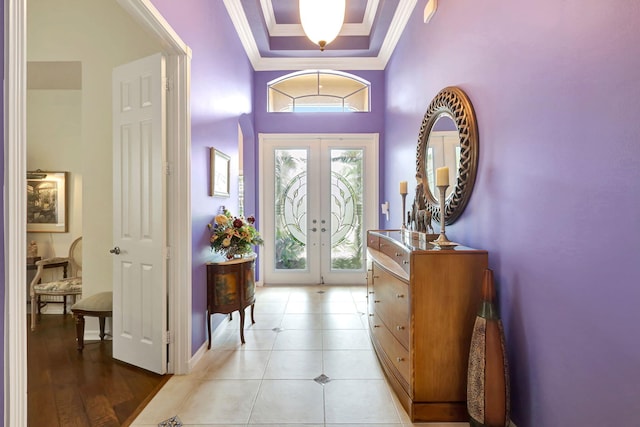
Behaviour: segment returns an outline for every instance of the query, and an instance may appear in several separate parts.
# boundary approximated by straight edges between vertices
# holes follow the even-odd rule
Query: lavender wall
[[[191,84],[192,142],[191,175],[193,259],[192,284],[192,354],[206,341],[206,280],[204,264],[211,256],[207,226],[222,204],[235,213],[237,209],[237,181],[232,178],[238,176],[238,123],[241,115],[251,113],[253,72],[248,60],[222,1],[198,0],[153,0],[153,3],[183,40],[193,50]],[[214,147],[231,156],[231,198],[213,198],[208,196],[209,186],[209,147]],[[213,322],[220,322],[221,315]]]
[[[637,425],[637,399],[640,394],[640,342],[638,336],[640,289],[640,201],[636,184],[640,181],[640,119],[640,85],[637,78],[640,67],[640,4],[630,1],[613,3],[575,0],[544,0],[533,3],[465,0],[441,2],[431,22],[425,25],[420,18],[426,1],[420,1],[387,69],[387,102],[385,130],[387,136],[385,192],[391,199],[399,182],[413,177],[402,165],[413,163],[417,133],[423,115],[432,97],[445,86],[458,85],[468,94],[476,110],[480,137],[480,160],[476,186],[468,207],[459,221],[447,229],[450,239],[490,251],[490,266],[495,270],[502,317],[505,323],[512,382],[512,417],[519,427]]]
[[[380,158],[384,159],[384,128],[385,82],[383,71],[344,71],[363,78],[371,83],[371,111],[367,113],[353,113],[349,114],[337,113],[267,113],[267,85],[270,80],[289,74],[293,71],[280,71],[256,72],[254,78],[254,110],[256,137],[258,133],[380,133]],[[257,139],[253,155],[256,160],[255,169],[257,171],[258,147]],[[384,164],[380,162],[380,176],[384,176]],[[258,180],[256,176],[255,184],[257,189]],[[383,215],[378,221],[383,221]]]
[[[0,306],[0,352],[4,355],[4,322],[5,312],[4,308],[5,294],[5,268],[4,245],[4,196],[2,202],[2,209],[0,212],[0,240],[2,243],[0,246],[0,275],[1,279],[0,290],[0,299],[3,303]],[[0,117],[0,132],[3,136],[3,142],[5,138],[4,121],[4,31],[4,7],[0,7],[0,50],[3,61],[1,73],[3,85],[0,88],[0,94],[3,101],[2,108],[2,117]],[[4,195],[4,143],[3,150],[0,150],[0,174],[2,182],[3,193]],[[4,420],[4,404],[0,409],[0,420]],[[4,402],[4,386],[0,391],[0,399]],[[4,384],[4,368],[0,374],[0,378],[2,378],[2,384]]]

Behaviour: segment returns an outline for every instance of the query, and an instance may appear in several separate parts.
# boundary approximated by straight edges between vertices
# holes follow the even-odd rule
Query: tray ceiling
[[[323,52],[306,37],[299,20],[298,0],[223,0],[246,52],[256,71],[275,70],[329,69],[356,70],[380,70],[384,69],[409,18],[418,0],[346,0],[345,23],[338,37]]]

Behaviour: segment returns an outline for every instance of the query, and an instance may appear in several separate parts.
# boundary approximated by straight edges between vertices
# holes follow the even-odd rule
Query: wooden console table
[[[210,350],[212,337],[211,328],[211,315],[215,313],[229,314],[237,310],[240,316],[240,334],[241,342],[245,344],[244,333],[244,324],[245,308],[251,305],[251,320],[254,324],[255,284],[255,264],[256,254],[247,257],[216,263],[207,263],[207,314],[208,348]]]
[[[400,231],[377,230],[368,232],[367,244],[368,262],[368,306],[369,332],[377,355],[392,388],[413,422],[452,422],[469,421],[466,403],[468,358],[475,317],[481,302],[481,286],[483,274],[488,265],[488,252],[461,246],[440,250],[420,240],[406,239]]]

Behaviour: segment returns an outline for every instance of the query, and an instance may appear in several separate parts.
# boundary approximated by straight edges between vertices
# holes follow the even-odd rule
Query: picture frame
[[[230,158],[231,157],[212,147],[210,149],[210,190],[209,195],[215,197],[230,197]]]
[[[60,171],[45,171],[38,170],[27,172],[27,232],[35,232],[64,233],[68,231],[68,215],[67,202],[68,198],[67,187],[68,172]]]

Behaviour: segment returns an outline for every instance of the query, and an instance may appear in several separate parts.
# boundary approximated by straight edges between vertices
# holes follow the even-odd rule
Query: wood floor
[[[77,353],[75,339],[75,323],[72,315],[43,315],[34,333],[28,329],[28,425],[33,427],[108,426],[128,426],[145,405],[169,378],[170,375],[161,376],[117,361],[112,358],[112,341],[86,342],[83,354]]]

